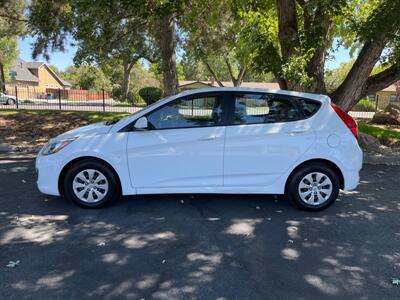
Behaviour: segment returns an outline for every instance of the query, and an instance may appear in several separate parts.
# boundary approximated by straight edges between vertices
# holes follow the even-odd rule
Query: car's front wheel
[[[287,196],[292,203],[301,209],[311,211],[317,211],[325,209],[334,203],[337,198],[339,192],[340,186],[338,175],[327,165],[320,163],[314,163],[305,165],[294,173],[289,180],[286,191]]]
[[[65,197],[82,207],[89,208],[97,208],[116,200],[120,197],[120,191],[119,182],[115,173],[105,164],[97,160],[89,159],[88,160],[80,161],[70,167],[66,172],[63,184]]]
[[[15,100],[13,99],[7,99],[7,100],[6,104],[9,105],[14,105],[15,104]]]

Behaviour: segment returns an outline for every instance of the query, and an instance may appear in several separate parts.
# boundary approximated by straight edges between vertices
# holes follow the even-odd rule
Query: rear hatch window
[[[321,105],[321,103],[317,101],[308,99],[300,98],[299,97],[298,101],[300,105],[302,111],[305,117],[308,118],[314,115],[319,109]]]

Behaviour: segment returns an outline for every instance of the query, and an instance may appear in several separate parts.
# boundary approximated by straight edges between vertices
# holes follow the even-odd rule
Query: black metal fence
[[[146,106],[144,102],[138,103],[132,103],[125,101],[121,101],[116,97],[104,90],[98,91],[66,89],[59,89],[51,88],[41,89],[33,87],[26,87],[8,86],[6,90],[6,94],[0,94],[0,109],[9,109],[48,110],[88,111],[111,112],[125,112],[132,113],[141,109]],[[353,117],[361,119],[371,119],[377,111],[383,110],[392,100],[390,99],[375,97],[369,97],[360,101],[350,112]]]
[[[354,106],[350,112],[350,115],[355,118],[360,119],[372,119],[375,113],[379,111],[384,109],[385,104],[382,100],[377,97],[373,96],[375,97],[370,97],[363,99]]]
[[[144,103],[137,104],[121,101],[117,99],[110,93],[103,90],[99,91],[64,89],[55,89],[51,88],[41,89],[33,87],[19,87],[15,86],[6,88],[6,93],[0,95],[0,109],[8,109],[12,108],[17,109],[42,110],[64,110],[89,111],[112,112],[126,112],[133,113],[144,107]]]

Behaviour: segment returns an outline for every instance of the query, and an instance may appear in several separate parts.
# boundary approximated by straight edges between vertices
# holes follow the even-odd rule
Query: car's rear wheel
[[[114,172],[107,166],[101,162],[93,159],[87,159],[89,160],[80,161],[70,167],[66,172],[63,184],[65,197],[82,207],[91,208],[97,208],[116,200],[120,197],[120,191],[119,182]]]
[[[297,170],[295,172],[290,178],[286,189],[286,193],[291,203],[292,203],[300,209],[312,211],[319,211],[325,209],[334,203],[337,198],[339,192],[340,184],[338,176],[330,167],[322,163],[315,163],[311,164],[308,164]]]

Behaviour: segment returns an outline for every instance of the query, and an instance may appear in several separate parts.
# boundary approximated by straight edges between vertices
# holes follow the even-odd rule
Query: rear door
[[[288,171],[313,143],[315,136],[313,131],[300,103],[297,99],[282,95],[261,93],[234,93],[230,101],[231,106],[229,125],[226,129],[226,135],[224,157],[224,186],[244,187],[255,186],[261,186],[265,187],[272,184],[283,174]]]

